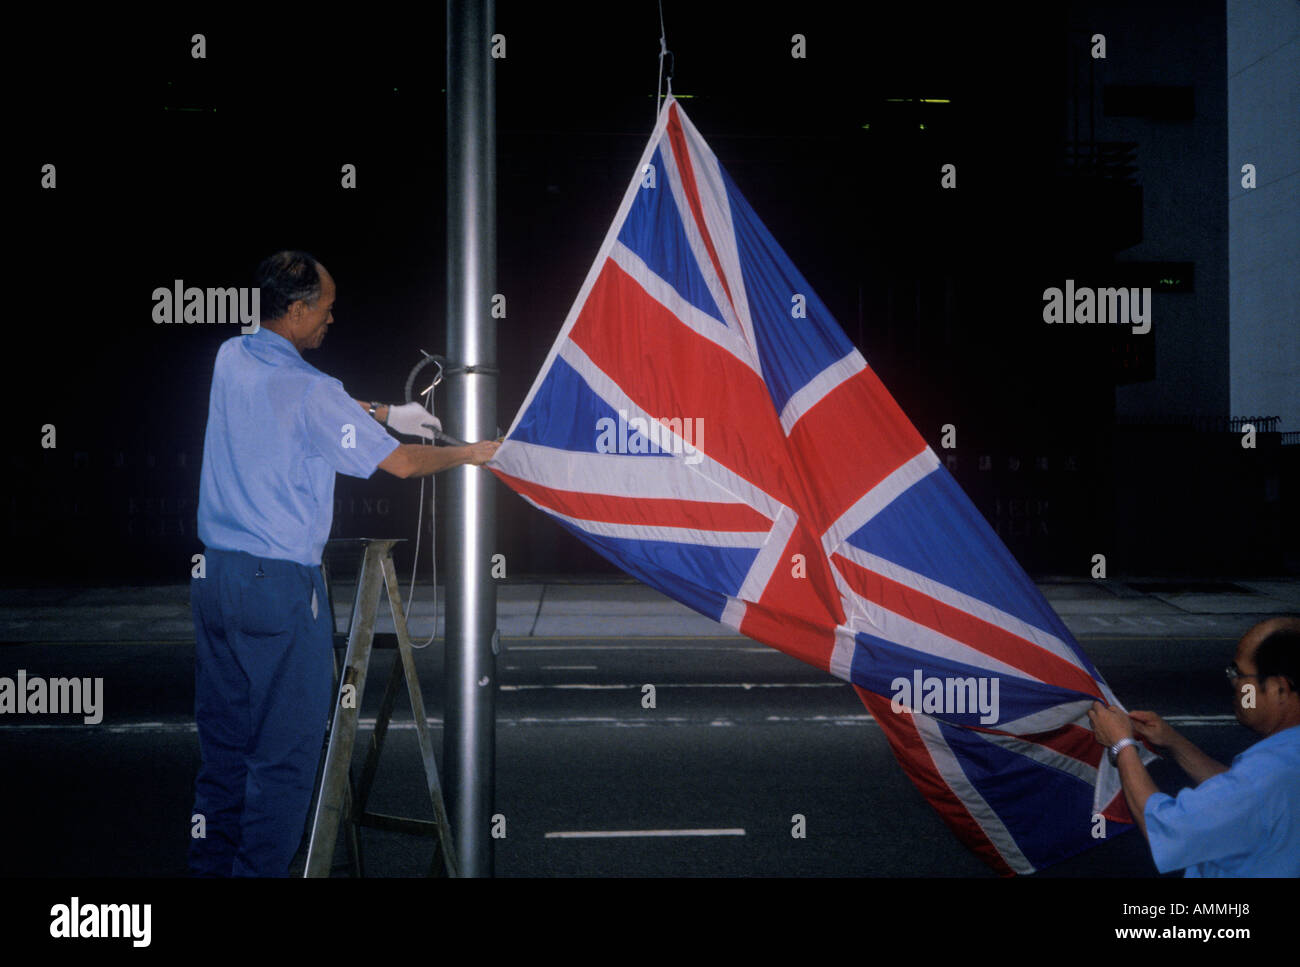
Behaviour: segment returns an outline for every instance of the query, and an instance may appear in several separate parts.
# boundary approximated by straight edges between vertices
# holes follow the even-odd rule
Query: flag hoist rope
[[[420,545],[426,481],[430,490],[430,519],[431,575],[434,601],[432,630],[429,638],[421,643],[412,642],[412,647],[418,649],[425,648],[433,642],[437,635],[437,624],[439,612],[437,596],[436,533],[436,474],[421,478],[412,571],[405,608],[405,616],[409,621],[413,600]],[[445,369],[446,358],[440,355],[432,355],[421,349],[423,357],[410,371],[406,380],[403,394],[405,402],[415,402],[414,388],[417,376],[428,365],[433,364],[437,370],[432,382],[419,393],[428,412],[434,416],[434,391],[445,375],[460,372],[498,372],[493,368],[481,366],[470,366],[454,369]],[[434,440],[425,442],[431,446],[438,442],[451,446],[467,446],[467,442],[451,436],[439,430],[433,432]]]
[[[666,34],[663,17],[662,0],[658,0],[658,6],[661,32],[659,58],[658,56],[659,74],[657,86],[656,124],[662,104],[664,93],[664,58],[669,57],[669,64],[667,80],[667,96],[672,97],[671,83],[673,71],[675,64],[672,53],[666,46]]]
[[[438,608],[435,513],[436,509],[436,474],[421,478],[411,578],[406,601],[405,614],[408,624],[413,604],[423,516],[425,483],[430,487],[430,520],[431,576],[433,591],[433,620],[430,637],[421,643],[412,640],[412,647],[418,649],[428,647],[437,636]],[[426,409],[434,416],[434,392],[444,375],[445,357],[429,354],[421,349],[424,358],[415,365],[408,375],[404,389],[404,398],[407,403],[414,401],[413,391],[416,378],[422,369],[431,364],[438,368],[433,380],[420,394]],[[435,430],[435,438],[456,444],[463,443]],[[434,441],[427,441],[430,446],[434,445]]]

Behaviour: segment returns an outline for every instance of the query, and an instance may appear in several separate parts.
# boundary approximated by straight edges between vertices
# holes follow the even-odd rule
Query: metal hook
[[[443,365],[435,358],[426,353],[425,355],[432,360],[437,369],[437,373],[434,378],[433,382],[420,393],[421,396],[426,396],[443,380]]]

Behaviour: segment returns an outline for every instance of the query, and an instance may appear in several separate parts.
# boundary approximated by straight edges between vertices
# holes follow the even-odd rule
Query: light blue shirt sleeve
[[[309,445],[337,472],[360,478],[371,477],[379,465],[400,443],[391,436],[348,395],[337,379],[322,379],[316,381],[305,397],[303,415],[306,435]]]
[[[1254,762],[1249,757],[1234,764],[1233,768],[1203,781],[1196,787],[1182,790],[1175,798],[1161,792],[1150,795],[1144,810],[1149,843],[1155,865],[1161,873],[1186,868],[1205,862],[1246,855],[1256,849],[1267,833],[1261,813],[1261,790],[1269,786],[1267,762]]]

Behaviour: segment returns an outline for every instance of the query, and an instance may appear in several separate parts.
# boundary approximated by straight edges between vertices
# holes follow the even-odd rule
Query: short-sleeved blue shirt
[[[206,547],[246,552],[258,556],[318,566],[332,523],[335,472],[366,479],[399,443],[350,398],[340,382],[306,363],[290,341],[264,327],[253,333],[226,340],[217,353],[211,390],[197,513],[198,535]]]
[[[1294,726],[1263,739],[1235,757],[1229,770],[1182,791],[1175,798],[1159,792],[1148,798],[1144,812],[1151,850],[1156,867],[1161,873],[1185,867],[1185,877],[1300,877],[1300,726]]]

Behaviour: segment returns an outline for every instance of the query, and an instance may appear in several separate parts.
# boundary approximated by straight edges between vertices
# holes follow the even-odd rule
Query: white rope
[[[429,646],[437,638],[438,604],[435,515],[436,503],[436,489],[435,474],[422,479],[421,477],[415,542],[411,575],[404,617],[409,621],[410,614],[414,599],[414,593],[419,554],[424,503],[424,491],[426,479],[430,488],[431,575],[433,594],[433,621],[430,637],[422,643],[411,642],[413,648],[418,650]],[[441,370],[436,380],[424,392],[426,409],[433,415],[434,388],[440,380]],[[432,439],[426,443],[431,446],[436,445]]]

